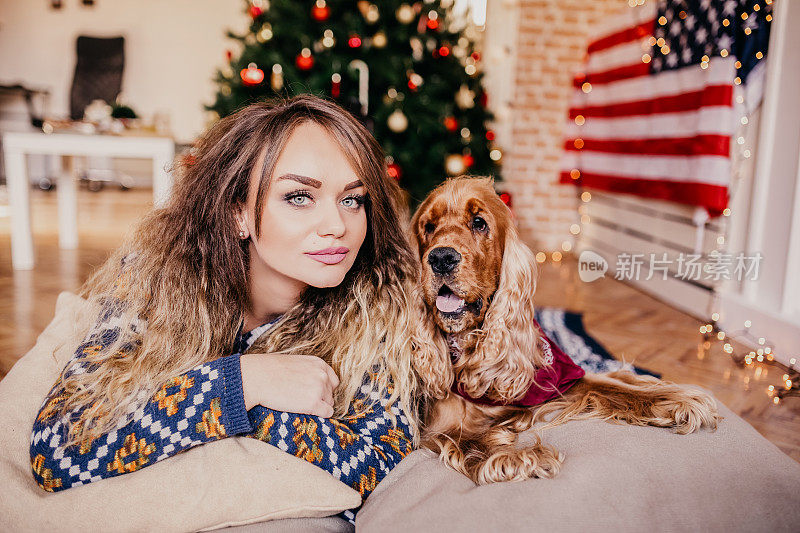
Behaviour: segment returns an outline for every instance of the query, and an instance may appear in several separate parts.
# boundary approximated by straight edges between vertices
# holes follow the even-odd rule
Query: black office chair
[[[83,118],[85,108],[94,100],[100,99],[110,104],[114,103],[121,91],[124,66],[124,37],[102,38],[79,36],[77,40],[77,60],[70,95],[70,117],[74,120],[79,120]]]

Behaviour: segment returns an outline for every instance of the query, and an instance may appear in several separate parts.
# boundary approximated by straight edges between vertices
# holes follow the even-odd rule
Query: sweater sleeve
[[[379,397],[366,381],[345,418],[337,419],[275,411],[261,406],[255,406],[248,413],[254,431],[244,436],[261,440],[327,471],[336,478],[358,491],[364,500],[395,465],[413,449],[408,419],[395,402],[390,406],[387,396]],[[390,416],[390,412],[395,415],[395,423]]]
[[[35,480],[46,491],[58,491],[101,479],[132,472],[200,444],[252,431],[244,401],[239,355],[230,355],[199,365],[185,373],[165,381],[152,398],[142,397],[115,429],[92,440],[65,448],[61,444],[66,441],[67,425],[56,414],[60,403],[67,398],[59,378],[45,400],[34,422],[30,447],[31,466]],[[69,364],[67,375],[95,370],[86,361],[86,355],[113,341],[118,330],[105,330],[90,336],[77,350]],[[77,410],[67,414],[75,421],[81,411]]]

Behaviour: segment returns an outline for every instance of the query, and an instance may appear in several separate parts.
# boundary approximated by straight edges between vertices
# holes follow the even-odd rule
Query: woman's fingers
[[[275,354],[244,354],[241,360],[242,378],[245,401],[245,406],[248,410],[257,404],[280,411],[303,413],[330,418],[334,411],[334,392],[340,381],[333,369],[323,360],[317,356],[280,354]]]
[[[326,363],[326,369],[329,375],[331,384],[332,384],[332,388],[334,389],[339,386],[340,381],[334,370],[328,365]]]
[[[323,401],[319,401],[314,409],[314,415],[319,416],[325,418],[329,418],[333,416],[334,410],[333,406]]]

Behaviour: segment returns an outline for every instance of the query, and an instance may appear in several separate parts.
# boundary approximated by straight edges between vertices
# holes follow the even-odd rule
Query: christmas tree
[[[271,97],[310,93],[334,99],[365,123],[386,152],[389,172],[409,193],[414,204],[448,176],[466,173],[499,176],[500,150],[493,146],[494,134],[486,124],[492,118],[486,107],[487,96],[481,85],[481,54],[475,50],[475,31],[452,14],[452,0],[428,0],[411,3],[390,0],[381,2],[333,0],[248,0],[244,5],[252,23],[244,36],[229,32],[229,36],[243,44],[238,58],[228,51],[228,63],[215,74],[219,88],[215,103],[207,108],[222,117],[249,103]]]

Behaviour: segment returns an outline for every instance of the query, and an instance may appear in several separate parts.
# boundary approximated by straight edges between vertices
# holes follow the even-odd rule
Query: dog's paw
[[[476,478],[472,480],[481,485],[498,482],[513,481],[520,481],[534,477],[543,478],[551,478],[556,476],[559,472],[564,459],[563,455],[552,447],[538,444],[533,446],[519,449],[511,446],[506,447],[491,454],[476,472]]]
[[[714,399],[706,393],[698,390],[685,388],[672,399],[665,401],[659,406],[667,411],[665,415],[669,420],[670,424],[666,424],[679,434],[686,434],[694,432],[703,427],[716,430],[718,423],[721,419]]]

